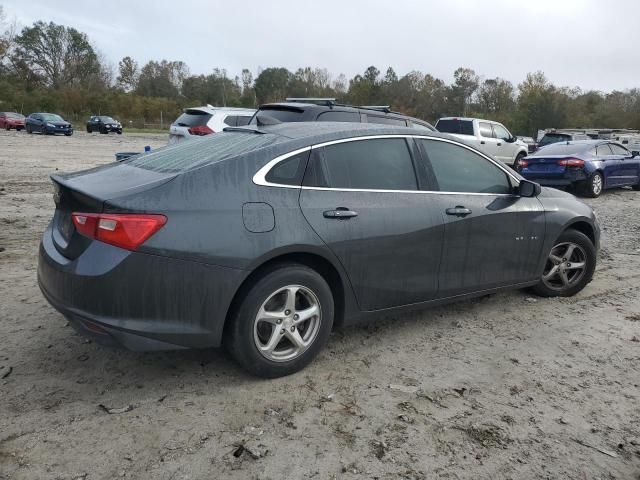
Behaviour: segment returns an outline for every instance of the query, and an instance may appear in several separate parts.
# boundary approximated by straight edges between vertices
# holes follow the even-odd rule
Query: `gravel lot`
[[[112,161],[115,152],[163,146],[167,136],[125,134],[121,136],[77,133],[72,137],[48,137],[1,131],[0,142],[0,479],[79,479],[145,478],[164,479],[402,478],[497,479],[640,479],[640,193],[627,189],[608,192],[589,203],[597,209],[603,229],[603,248],[594,281],[576,297],[567,299],[539,299],[523,291],[501,294],[335,331],[325,351],[303,372],[278,380],[265,381],[249,377],[221,351],[186,351],[145,354],[105,349],[76,335],[63,317],[45,302],[36,284],[37,245],[54,209],[48,175],[56,171],[80,170]],[[103,407],[129,410],[109,414]]]

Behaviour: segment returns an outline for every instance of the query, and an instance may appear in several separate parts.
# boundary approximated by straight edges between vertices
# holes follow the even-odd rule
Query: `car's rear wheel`
[[[537,294],[544,297],[565,296],[573,296],[584,288],[591,280],[595,269],[597,256],[595,247],[589,238],[584,233],[570,229],[561,234],[550,251],[539,283],[533,287],[533,291]]]
[[[638,183],[636,183],[636,184],[632,186],[632,189],[636,191],[640,191],[640,178],[639,176]]]
[[[331,290],[324,278],[315,271],[303,265],[293,264],[282,266],[261,277],[247,291],[244,298],[232,317],[225,341],[227,347],[238,362],[251,373],[260,377],[273,378],[288,375],[304,368],[318,353],[327,341],[332,327],[334,314],[334,302]]]
[[[5,129],[6,131],[10,131],[10,125],[6,124],[8,125],[5,125]]]
[[[592,175],[583,185],[582,191],[585,195],[589,197],[594,198],[598,197],[602,193],[604,186],[604,181],[603,177],[601,173],[596,171]]]

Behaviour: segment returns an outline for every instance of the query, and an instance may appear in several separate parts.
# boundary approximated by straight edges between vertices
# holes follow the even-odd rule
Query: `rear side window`
[[[314,155],[312,165],[309,174],[311,178],[309,183],[305,177],[305,185],[352,189],[401,190],[417,190],[417,182],[412,160],[406,140],[399,138],[352,141],[324,147],[319,155]]]
[[[226,117],[225,117],[223,121],[223,123],[229,126],[237,126],[237,121],[238,117],[236,116],[230,115]]]
[[[328,111],[322,113],[318,116],[317,121],[324,121],[347,122],[360,122],[360,115],[355,112],[332,111]]]
[[[271,134],[259,134],[234,131],[235,132],[224,132],[168,146],[155,151],[134,156],[122,162],[132,166],[159,172],[183,172],[238,156],[258,149],[267,147],[283,141],[284,137]]]
[[[599,145],[596,147],[596,151],[598,156],[605,156],[612,155],[612,152],[608,144],[602,144],[604,145]]]
[[[179,116],[174,123],[174,125],[186,127],[202,126],[206,125],[212,116],[212,115],[206,112],[198,110],[186,110],[183,114]]]
[[[479,122],[479,127],[480,135],[483,137],[488,138],[492,138],[494,137],[493,132],[493,130],[490,123],[484,122]]]
[[[300,186],[309,154],[309,150],[293,156],[278,163],[269,171],[265,177],[266,182],[287,185]]]
[[[450,119],[446,119],[444,120],[439,120],[436,125],[436,129],[441,132],[455,134],[474,135],[473,125],[472,121],[468,120]]]
[[[304,110],[300,109],[290,108],[262,108],[258,111],[256,116],[266,116],[277,119],[281,122],[295,122],[302,121]],[[256,124],[255,118],[251,123]]]
[[[447,142],[428,140],[420,140],[426,151],[429,162],[433,170],[440,191],[447,192],[482,193],[505,194],[511,193],[511,185],[505,172],[487,159],[464,147]]]
[[[381,124],[400,126],[406,126],[406,121],[403,119],[393,118],[391,117],[379,116],[367,114],[367,119],[368,123]]]
[[[237,126],[243,126],[248,125],[252,117],[253,116],[237,116]]]

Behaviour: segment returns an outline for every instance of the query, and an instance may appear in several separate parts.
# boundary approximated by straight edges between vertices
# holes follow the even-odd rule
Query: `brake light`
[[[562,159],[557,161],[558,166],[573,167],[583,167],[584,165],[584,160],[573,158],[565,158],[567,159]]]
[[[73,212],[72,218],[77,231],[83,235],[127,250],[135,250],[167,223],[167,219],[164,215],[154,214],[105,214],[79,213]]]
[[[191,127],[187,130],[191,135],[202,136],[203,136],[215,133],[212,129],[205,125],[201,125],[203,126],[197,126]]]

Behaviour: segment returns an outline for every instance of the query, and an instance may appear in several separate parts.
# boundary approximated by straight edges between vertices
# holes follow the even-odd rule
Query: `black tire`
[[[591,198],[595,198],[599,197],[604,189],[604,179],[602,173],[596,170],[591,176],[591,177],[582,184],[582,188],[580,190],[583,195]],[[597,184],[599,182],[600,187],[598,189]]]
[[[88,126],[86,128],[87,133],[92,133],[92,129]]]
[[[118,136],[119,135],[123,134],[122,133],[121,129],[120,131],[117,131]]]
[[[10,129],[11,129],[9,125],[7,125],[9,124],[5,125],[5,129],[6,131],[10,131]]]
[[[108,130],[107,130],[104,128],[100,128],[99,132],[102,134],[108,134]]]
[[[289,375],[302,369],[316,356],[326,343],[331,332],[334,316],[334,300],[330,287],[321,275],[311,268],[298,264],[286,264],[278,267],[259,278],[240,295],[244,297],[229,318],[230,324],[225,332],[224,344],[236,361],[249,372],[259,377],[274,378]],[[254,338],[254,323],[261,307],[275,292],[289,285],[301,286],[311,291],[318,302],[321,314],[316,333],[308,347],[294,359],[282,361],[274,361],[266,357],[259,351]],[[280,329],[273,324],[273,331]]]
[[[538,284],[532,287],[533,292],[542,297],[554,297],[558,296],[567,297],[575,295],[583,289],[592,279],[596,267],[597,255],[594,244],[591,241],[584,233],[572,229],[568,229],[560,235],[558,239],[554,242],[554,246],[549,254],[550,255],[557,246],[566,243],[571,243],[581,247],[585,257],[585,268],[582,276],[573,284],[563,289],[558,289],[550,288],[541,278]],[[543,274],[548,271],[549,267],[553,267],[552,259],[548,259]]]
[[[32,128],[31,130],[30,126],[26,126],[26,132],[29,134],[33,133],[32,132]]]
[[[72,136],[73,132],[69,132],[71,133],[65,133],[65,136]]]
[[[639,177],[638,183],[632,186],[632,189],[636,191],[640,191],[640,179]]]

